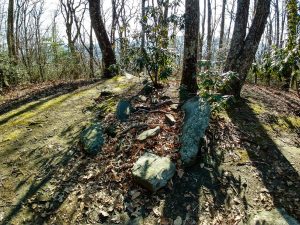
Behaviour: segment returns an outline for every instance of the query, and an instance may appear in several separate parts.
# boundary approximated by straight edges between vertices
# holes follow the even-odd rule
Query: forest
[[[81,225],[86,224],[119,225],[300,225],[300,0],[66,0],[0,0],[0,225]]]

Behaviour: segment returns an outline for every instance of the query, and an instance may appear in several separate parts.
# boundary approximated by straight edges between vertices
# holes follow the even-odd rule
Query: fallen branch
[[[161,110],[153,110],[139,109],[140,110],[136,111],[136,113],[140,112],[151,113],[159,113],[168,114],[172,114],[172,113]]]
[[[149,127],[148,126],[148,125],[144,123],[136,123],[138,124],[134,124],[124,130],[118,134],[117,133],[117,137],[118,137],[122,136],[128,132],[132,129],[139,128],[141,129]]]
[[[169,105],[173,104],[173,101],[171,100],[168,100],[158,103],[156,105],[155,104],[153,108],[158,108],[165,105]]]

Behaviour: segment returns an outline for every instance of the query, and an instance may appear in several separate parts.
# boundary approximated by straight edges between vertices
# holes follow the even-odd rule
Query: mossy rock
[[[99,123],[96,123],[92,124],[83,131],[80,136],[80,140],[84,150],[88,155],[96,156],[101,150],[104,143],[104,140],[102,128],[100,124]]]
[[[132,169],[132,173],[135,180],[140,184],[149,190],[154,192],[165,186],[168,182],[174,175],[176,170],[176,166],[170,159],[166,157],[162,157],[155,155],[151,153],[146,153],[140,157],[134,165]]]
[[[182,130],[181,141],[181,146],[180,153],[182,162],[185,166],[189,166],[193,164],[196,160],[197,155],[199,150],[200,141],[204,136],[204,135],[209,123],[211,112],[210,106],[207,101],[199,97],[194,97],[186,102],[182,107],[182,109],[185,113],[184,122]]]
[[[120,100],[117,106],[116,115],[118,120],[121,120],[119,121],[124,122],[128,120],[130,115],[133,110],[133,108],[130,101],[128,100],[127,100],[124,99]]]

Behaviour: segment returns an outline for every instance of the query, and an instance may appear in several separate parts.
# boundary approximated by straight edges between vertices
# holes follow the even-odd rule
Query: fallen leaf
[[[154,207],[156,208],[153,208],[153,211],[156,216],[161,216],[161,212],[160,212],[158,207]]]
[[[107,211],[102,210],[101,209],[99,213],[104,217],[109,217],[109,213],[105,212]]]

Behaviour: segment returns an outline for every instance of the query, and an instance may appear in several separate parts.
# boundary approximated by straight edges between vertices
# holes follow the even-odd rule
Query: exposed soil
[[[300,221],[300,178],[300,137],[299,98],[295,95],[261,87],[246,85],[243,92],[243,101],[230,110],[214,114],[202,145],[198,161],[192,168],[182,169],[178,154],[180,130],[183,114],[179,111],[172,109],[169,104],[159,104],[170,99],[177,103],[178,81],[171,81],[169,87],[156,92],[145,101],[137,97],[133,99],[134,106],[138,109],[125,124],[118,122],[113,114],[117,99],[136,95],[139,91],[135,83],[124,85],[124,80],[119,79],[112,81],[105,81],[65,95],[44,98],[24,105],[1,116],[0,121],[1,136],[0,141],[0,224],[164,224],[174,224],[183,221],[179,224],[245,224],[252,213],[264,209],[283,208],[292,216]],[[162,156],[169,156],[177,165],[177,173],[167,186],[156,193],[150,193],[134,183],[131,177],[130,169],[137,158],[147,150]],[[100,155],[94,158],[86,157],[77,144],[79,131],[92,119],[101,120],[106,131],[106,143]],[[144,142],[136,142],[136,136],[143,130],[161,125],[162,131],[159,135]],[[166,123],[164,116],[166,112],[172,114],[176,119],[176,123],[173,127]],[[99,90],[114,90],[115,96],[99,96]],[[111,134],[110,127],[116,132]]]

